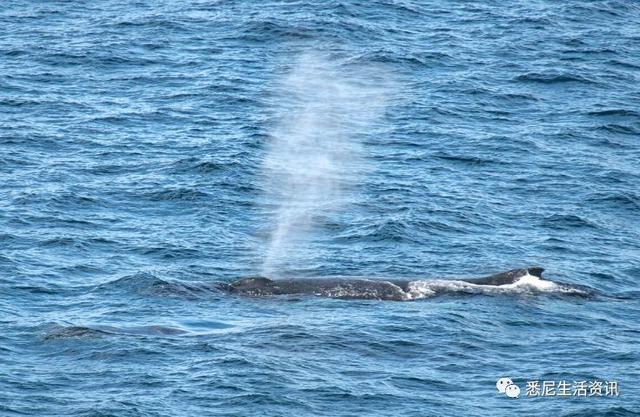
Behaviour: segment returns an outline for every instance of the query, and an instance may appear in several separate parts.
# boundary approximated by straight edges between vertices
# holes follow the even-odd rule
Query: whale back
[[[389,299],[400,300],[406,298],[406,293],[408,281],[391,281],[379,279],[332,277],[271,279],[260,276],[239,279],[221,289],[240,295],[255,296],[288,295],[305,294],[347,299],[351,298],[368,299]]]
[[[336,298],[380,299],[395,300],[403,300],[411,298],[412,284],[420,281],[373,279],[362,277],[328,277],[306,278],[289,278],[273,280],[262,276],[251,276],[229,283],[220,284],[219,288],[226,291],[240,295],[255,296],[290,295],[306,294]],[[460,280],[477,285],[500,286],[516,283],[522,278],[528,276],[542,277],[543,268],[537,267],[531,267],[512,270],[480,278]]]
[[[531,275],[542,279],[542,273],[544,269],[540,267],[531,267],[527,268],[516,269],[485,277],[476,279],[466,279],[463,281],[479,285],[490,285],[495,286],[506,285],[514,283],[524,276]]]
[[[265,277],[260,276],[251,277],[243,278],[239,280],[232,282],[229,286],[229,290],[232,292],[237,292],[241,293],[257,295],[261,295],[271,291],[274,286],[274,281]]]

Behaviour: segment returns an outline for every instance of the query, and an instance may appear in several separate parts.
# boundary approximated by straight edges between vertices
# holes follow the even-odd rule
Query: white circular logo
[[[499,378],[496,383],[496,387],[499,393],[504,393],[507,397],[512,398],[518,398],[520,394],[520,388],[513,383],[512,379],[507,377]]]
[[[509,378],[499,378],[496,384],[497,391],[501,393],[505,393],[505,391],[506,387],[513,384],[513,381]]]
[[[518,397],[520,393],[520,388],[516,385],[515,384],[511,384],[506,387],[505,392],[506,396],[510,398],[518,398]]]

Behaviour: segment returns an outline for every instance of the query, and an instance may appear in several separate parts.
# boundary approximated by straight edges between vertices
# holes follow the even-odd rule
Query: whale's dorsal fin
[[[544,272],[544,268],[538,267],[529,267],[531,268],[527,268],[529,275],[535,276],[539,278],[542,278],[542,273]]]
[[[484,278],[464,280],[464,281],[480,285],[490,285],[497,286],[511,284],[517,282],[522,276],[531,275],[540,278],[542,277],[543,268],[539,267],[532,267],[528,268],[524,268],[516,269],[493,275]]]

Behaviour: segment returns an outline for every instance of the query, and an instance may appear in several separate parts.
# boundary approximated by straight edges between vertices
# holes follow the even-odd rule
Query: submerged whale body
[[[441,293],[454,291],[463,292],[483,292],[489,289],[506,289],[525,288],[539,290],[561,289],[563,285],[542,279],[543,268],[533,267],[512,270],[481,278],[453,280],[420,280],[382,279],[346,277],[284,279],[271,279],[259,276],[240,279],[228,284],[222,284],[221,288],[231,293],[248,296],[309,295],[346,299],[371,299],[405,301],[428,297]]]

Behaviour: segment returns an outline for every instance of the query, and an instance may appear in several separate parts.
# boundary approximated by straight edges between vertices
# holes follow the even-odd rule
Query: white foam
[[[521,277],[516,281],[512,283],[498,286],[498,287],[503,289],[527,287],[542,291],[549,291],[558,288],[558,286],[555,282],[542,279],[539,277],[531,275],[527,273],[527,274]]]
[[[406,299],[409,300],[419,299],[426,298],[430,297],[436,294],[436,291],[429,285],[433,282],[425,281],[413,281],[408,284],[408,288],[406,292]]]

